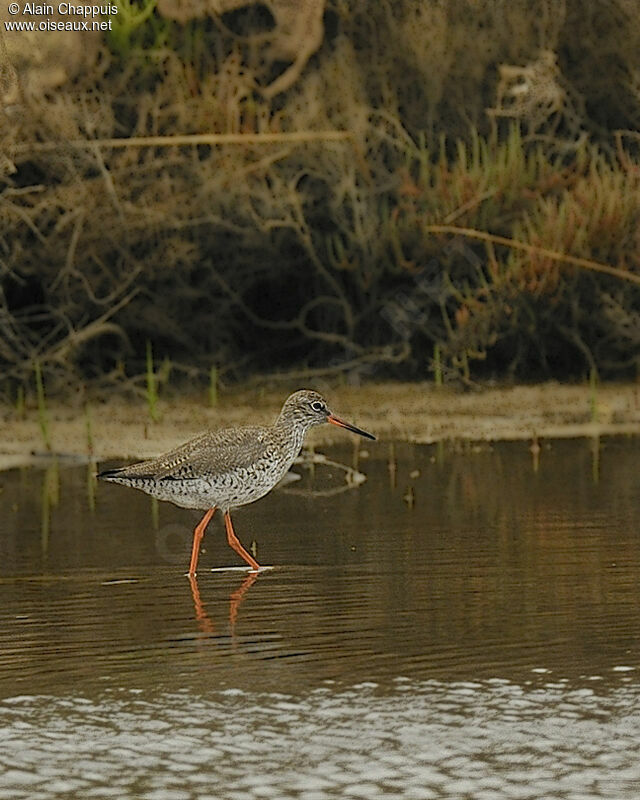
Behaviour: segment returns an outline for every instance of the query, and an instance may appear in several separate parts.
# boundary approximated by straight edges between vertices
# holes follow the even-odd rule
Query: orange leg
[[[255,570],[259,570],[260,566],[256,560],[246,551],[238,539],[233,528],[230,513],[227,511],[224,516],[228,544],[241,556],[241,558]]]
[[[200,546],[205,530],[213,515],[215,512],[216,508],[215,506],[206,512],[200,523],[195,528],[194,533],[191,558],[188,575],[193,577],[196,573],[196,571]]]

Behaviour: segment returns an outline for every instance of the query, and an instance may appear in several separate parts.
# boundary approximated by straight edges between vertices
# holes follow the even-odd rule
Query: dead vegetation
[[[223,382],[256,373],[291,371],[425,378],[436,368],[467,381],[477,375],[563,376],[636,374],[639,356],[640,104],[640,24],[626,0],[601,3],[601,15],[579,14],[578,2],[477,2],[333,0],[324,7],[324,39],[312,61],[295,58],[278,74],[273,37],[238,31],[222,10],[208,21],[170,22],[145,5],[129,6],[110,40],[96,45],[91,67],[55,90],[39,88],[21,61],[13,81],[12,46],[1,49],[4,103],[0,131],[0,364],[5,397],[32,379],[34,361],[40,362],[49,387],[74,386],[85,379],[135,388],[142,383],[147,339],[160,360],[169,358],[173,376],[204,381],[214,363]],[[609,95],[588,75],[610,63]],[[581,39],[581,72],[568,57]],[[615,126],[607,125],[602,103],[608,104]]]

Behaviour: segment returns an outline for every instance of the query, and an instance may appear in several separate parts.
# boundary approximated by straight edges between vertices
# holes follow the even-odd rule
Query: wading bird
[[[300,390],[288,396],[275,423],[269,427],[251,425],[225,428],[204,433],[164,455],[125,467],[106,470],[98,474],[99,479],[139,489],[158,499],[171,502],[180,507],[207,510],[194,532],[189,574],[195,576],[201,542],[207,525],[218,507],[223,512],[228,543],[254,571],[260,569],[258,562],[244,548],[234,532],[230,513],[232,509],[254,502],[267,494],[286,474],[301,449],[306,432],[316,425],[331,423],[373,440],[374,436],[334,415],[321,395],[311,390]]]

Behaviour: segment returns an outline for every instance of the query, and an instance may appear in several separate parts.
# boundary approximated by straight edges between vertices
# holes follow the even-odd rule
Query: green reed
[[[151,340],[146,340],[146,397],[150,417],[153,422],[158,422],[160,417],[158,406],[158,394],[156,377],[154,369],[152,346]]]
[[[93,454],[94,450],[94,442],[91,409],[87,402],[84,407],[84,420],[88,454]]]
[[[48,415],[46,404],[46,397],[44,383],[40,364],[37,358],[34,362],[34,368],[37,398],[39,423],[46,450],[51,452],[52,448]]]
[[[435,386],[438,387],[442,387],[443,383],[443,374],[440,344],[434,344],[433,359],[433,367]]]

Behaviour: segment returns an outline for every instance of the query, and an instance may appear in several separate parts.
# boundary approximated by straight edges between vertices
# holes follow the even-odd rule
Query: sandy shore
[[[540,438],[567,438],[602,435],[640,433],[640,384],[614,384],[599,386],[595,396],[588,386],[571,386],[548,383],[538,385],[486,389],[478,392],[460,393],[448,389],[436,390],[432,384],[390,384],[336,387],[325,393],[335,413],[374,433],[382,440],[399,440],[422,443],[456,439],[489,441]],[[144,403],[129,403],[117,398],[101,403],[90,403],[88,416],[84,408],[52,404],[48,411],[53,453],[66,457],[95,460],[144,458],[161,453],[207,428],[252,422],[267,423],[273,420],[288,392],[288,388],[264,391],[239,390],[222,397],[215,408],[206,407],[203,399],[183,397],[160,401],[161,421],[152,423]],[[30,463],[47,454],[36,411],[30,408],[24,418],[19,418],[13,408],[0,408],[0,469]],[[324,426],[313,431],[310,438],[316,445],[345,439],[345,433],[331,426]]]

